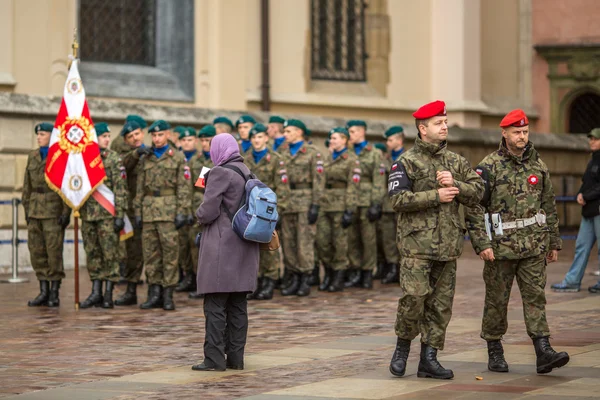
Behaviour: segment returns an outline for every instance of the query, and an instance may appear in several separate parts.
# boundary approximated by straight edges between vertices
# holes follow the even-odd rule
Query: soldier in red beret
[[[414,147],[404,153],[390,168],[388,191],[393,208],[398,214],[397,228],[398,246],[400,253],[400,283],[403,293],[399,300],[395,328],[397,343],[390,365],[390,372],[396,376],[404,376],[411,341],[421,333],[421,352],[417,376],[441,379],[450,379],[454,376],[452,371],[441,366],[437,359],[437,351],[444,347],[446,329],[451,317],[456,275],[456,260],[462,253],[465,224],[459,213],[460,205],[475,206],[480,202],[483,191],[483,182],[464,157],[447,150],[448,121],[444,102],[436,101],[425,105],[413,114],[418,132]]]
[[[529,140],[529,121],[524,112],[518,109],[508,113],[501,121],[502,139],[498,150],[484,158],[475,170],[485,181],[485,192],[480,205],[469,209],[467,216],[472,245],[481,258],[485,262],[483,275],[486,286],[486,293],[481,336],[488,343],[488,370],[496,372],[508,372],[508,365],[505,359],[501,339],[508,329],[507,308],[513,282],[516,278],[522,298],[526,330],[533,342],[537,359],[537,372],[543,374],[568,364],[569,356],[566,352],[555,353],[549,342],[550,331],[546,320],[545,303],[546,265],[557,260],[561,244],[553,189],[548,169]]]

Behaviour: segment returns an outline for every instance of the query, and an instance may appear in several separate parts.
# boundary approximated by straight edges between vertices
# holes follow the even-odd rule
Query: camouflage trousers
[[[178,234],[174,222],[166,221],[158,221],[156,222],[144,222],[143,227],[142,236],[144,259],[147,280],[149,284],[161,285],[164,287],[169,287],[176,286],[178,282],[178,265],[179,249]]]
[[[125,241],[126,254],[125,267],[123,278],[129,282],[133,282],[137,283],[141,277],[144,265],[144,261],[142,239],[142,230],[134,227],[133,236]]]
[[[508,326],[507,311],[511,290],[515,276],[521,294],[525,324],[528,335],[532,338],[550,336],[545,309],[546,299],[544,290],[547,276],[545,255],[516,260],[497,260],[493,262],[485,262],[483,276],[486,288],[481,337],[486,340],[500,340],[507,331]]]
[[[191,261],[189,265],[188,264],[188,269],[184,269],[184,274],[192,273],[196,276],[199,257],[199,249],[195,244],[197,234],[202,231],[202,227],[195,223],[189,228],[188,238],[188,242],[190,247]]]
[[[119,271],[119,234],[114,232],[113,218],[95,221],[82,221],[82,235],[87,261],[87,268],[91,280],[108,280],[114,282],[118,282],[120,278]]]
[[[352,225],[348,229],[348,256],[351,269],[356,269],[369,270],[373,271],[376,267],[377,259],[376,224],[369,221],[367,217],[367,212],[368,208],[359,206],[358,211],[354,213]]]
[[[259,268],[259,277],[268,278],[275,280],[279,279],[280,275],[280,271],[281,257],[278,249],[274,251],[260,251]]]
[[[297,273],[309,273],[313,270],[315,258],[314,253],[314,244],[316,232],[316,224],[310,225],[308,223],[307,212],[298,212],[300,213],[286,214],[282,215],[282,243],[284,259],[284,263],[286,270]]]
[[[445,339],[446,330],[452,315],[452,306],[455,292],[456,272],[456,261],[436,261],[411,258],[401,258],[400,263],[400,283],[403,293],[399,300],[395,328],[396,335],[403,339],[412,340],[420,333],[422,343],[428,344],[436,349],[443,350]]]
[[[31,218],[27,226],[28,230],[28,240],[27,242],[30,253],[30,260],[38,280],[47,280],[52,281],[64,279],[63,251],[64,231],[55,218],[49,219],[37,219]]]
[[[376,222],[376,230],[378,254],[377,258],[379,262],[384,262],[390,264],[398,264],[399,260],[399,253],[397,245],[397,213],[383,213],[381,219]]]
[[[342,229],[341,223],[343,212],[327,212],[319,217],[317,224],[316,246],[319,260],[327,267],[333,268],[335,270],[346,270],[349,264],[348,257],[348,229]]]
[[[185,272],[188,271],[193,271],[192,264],[192,249],[195,248],[195,244],[190,245],[190,241],[189,239],[191,226],[187,225],[178,230],[179,248],[179,260],[178,265],[181,270]]]

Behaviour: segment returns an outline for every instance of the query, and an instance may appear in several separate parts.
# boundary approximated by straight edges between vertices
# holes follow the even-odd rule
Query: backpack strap
[[[237,173],[238,174],[247,182],[249,178],[245,176],[241,170],[236,166],[234,165],[224,164],[220,166],[222,167],[231,170]]]
[[[236,166],[234,165],[224,164],[220,166],[222,167],[231,170],[235,172],[241,176],[244,180],[246,183],[250,178],[251,177],[246,177],[240,169]],[[228,216],[233,223],[233,220],[234,214],[232,214],[230,210],[222,203],[221,202],[221,206]],[[244,195],[243,195],[239,205],[238,210],[245,204],[245,200],[246,195],[244,190]],[[252,178],[252,173],[251,176]]]

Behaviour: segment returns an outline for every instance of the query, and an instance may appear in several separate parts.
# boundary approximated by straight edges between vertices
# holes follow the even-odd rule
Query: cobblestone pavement
[[[387,370],[395,342],[393,326],[399,289],[396,285],[377,286],[371,291],[356,289],[334,294],[314,292],[306,298],[276,296],[273,301],[249,303],[250,325],[244,370],[207,373],[191,371],[191,365],[201,360],[204,329],[201,301],[188,300],[186,295],[176,294],[176,312],[159,310],[143,311],[135,307],[123,307],[112,310],[94,309],[75,311],[73,305],[73,276],[71,272],[62,285],[60,309],[28,308],[25,302],[37,294],[37,282],[32,274],[28,284],[0,284],[0,398],[5,399],[233,399],[429,399],[567,399],[600,398],[600,297],[586,292],[559,294],[547,290],[549,320],[554,348],[570,352],[570,364],[545,376],[536,375],[533,347],[525,332],[518,289],[514,284],[509,313],[510,327],[504,343],[511,372],[502,374],[488,372],[485,342],[479,338],[484,291],[481,274],[482,264],[467,245],[460,261],[453,317],[449,327],[445,351],[439,353],[442,364],[455,370],[455,380],[447,381],[416,378],[418,358],[418,339],[413,343],[406,378],[393,378]],[[560,254],[562,261],[548,267],[548,285],[561,280],[572,257],[572,244]],[[590,263],[582,285],[586,288],[598,279],[588,273],[598,265],[595,257]],[[90,285],[85,269],[81,274],[81,299],[89,295]],[[138,289],[138,299],[145,300],[146,285]],[[117,295],[126,288],[119,285]]]

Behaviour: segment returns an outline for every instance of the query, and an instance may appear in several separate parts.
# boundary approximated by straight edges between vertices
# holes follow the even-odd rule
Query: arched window
[[[588,133],[595,128],[600,127],[600,95],[593,92],[586,92],[578,96],[572,101],[568,111],[568,133]]]

